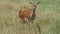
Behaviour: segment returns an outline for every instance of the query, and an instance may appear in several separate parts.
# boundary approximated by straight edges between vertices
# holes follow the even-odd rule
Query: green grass
[[[31,24],[32,23],[20,24],[19,21],[19,16],[18,18],[20,8],[24,6],[29,7],[30,7],[30,5],[28,1],[29,0],[0,0],[0,34],[60,34],[60,0],[36,0],[38,1],[34,0],[30,0],[36,2],[40,1],[40,3],[37,7],[36,12],[36,17],[33,23]]]

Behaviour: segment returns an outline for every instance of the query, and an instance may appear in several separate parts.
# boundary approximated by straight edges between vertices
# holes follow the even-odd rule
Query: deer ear
[[[39,5],[40,2],[35,3],[38,5]]]
[[[29,3],[32,4],[34,2],[30,1]]]

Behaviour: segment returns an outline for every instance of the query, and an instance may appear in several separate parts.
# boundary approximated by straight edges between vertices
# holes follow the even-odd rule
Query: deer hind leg
[[[19,18],[19,22],[20,24],[22,20]]]
[[[24,21],[29,22],[29,19],[27,18],[24,19],[26,20]]]
[[[29,22],[33,23],[33,20],[26,18],[25,17],[25,22]]]
[[[23,19],[19,19],[19,21],[21,24],[25,24],[25,20]]]
[[[19,23],[22,23],[24,24],[29,21],[28,20],[27,18],[22,18],[24,19],[19,18]]]
[[[19,19],[19,23],[22,23],[22,19],[20,17]]]

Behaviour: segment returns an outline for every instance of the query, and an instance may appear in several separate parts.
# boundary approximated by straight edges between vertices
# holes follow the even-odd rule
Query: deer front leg
[[[19,23],[22,23],[22,19],[20,17],[19,19]]]

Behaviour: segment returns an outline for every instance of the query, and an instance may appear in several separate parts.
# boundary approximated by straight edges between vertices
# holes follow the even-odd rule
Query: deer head
[[[39,5],[40,2],[34,3],[30,1],[31,2],[29,2],[31,6],[31,9],[34,9],[32,10],[36,9],[37,5]]]

